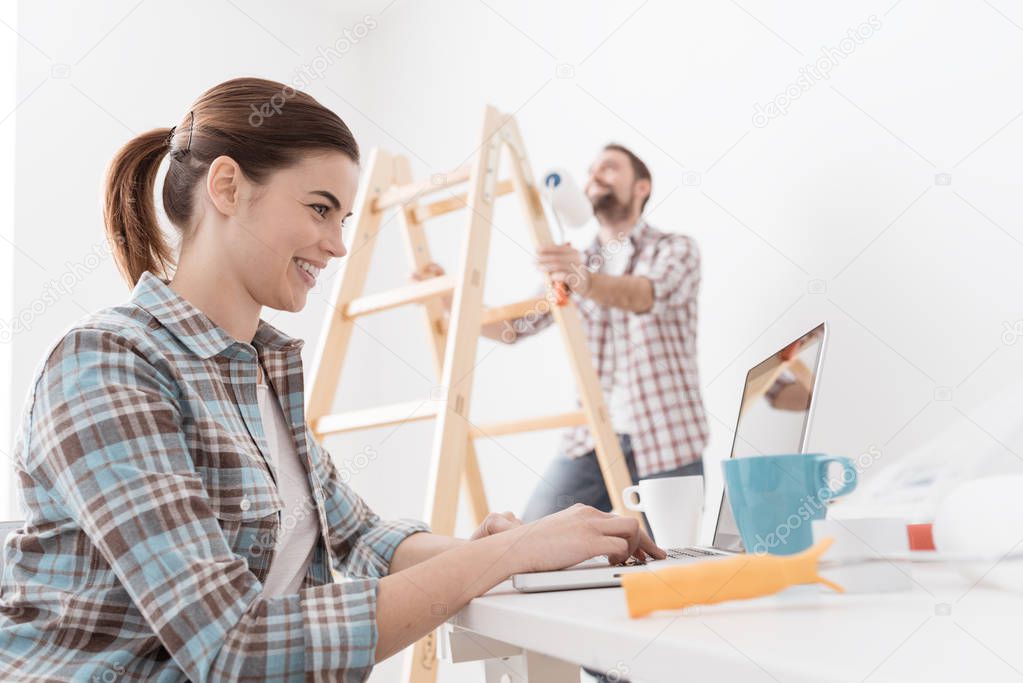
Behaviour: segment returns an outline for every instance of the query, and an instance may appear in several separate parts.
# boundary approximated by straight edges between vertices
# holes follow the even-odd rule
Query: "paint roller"
[[[584,194],[564,169],[556,168],[544,174],[547,202],[554,216],[559,232],[559,244],[566,244],[565,225],[571,228],[581,227],[593,217],[592,207]],[[568,301],[568,288],[565,282],[554,282],[554,287],[556,304],[563,307]]]

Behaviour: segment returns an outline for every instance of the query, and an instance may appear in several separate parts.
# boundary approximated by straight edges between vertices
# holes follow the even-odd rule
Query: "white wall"
[[[1023,319],[1019,155],[1023,134],[1023,92],[1018,86],[1023,14],[1008,3],[910,0],[856,3],[540,3],[369,1],[345,4],[211,3],[21,3],[19,23],[16,243],[13,262],[14,310],[22,309],[101,242],[100,184],[105,163],[133,133],[176,123],[202,89],[232,76],[252,74],[291,82],[300,67],[324,71],[307,88],[348,122],[366,151],[377,144],[408,155],[419,177],[460,165],[473,150],[484,102],[517,114],[535,170],[564,164],[581,176],[593,154],[609,139],[628,144],[649,163],[655,177],[650,222],[695,237],[703,252],[699,362],[713,435],[707,454],[711,475],[728,449],[745,369],[822,318],[833,323],[833,336],[812,444],[815,449],[854,456],[876,446],[882,455],[865,480],[949,424],[972,431],[974,441],[961,458],[988,451],[1023,455],[1017,414],[981,406],[992,395],[1018,403],[1021,354],[1013,327]],[[360,324],[337,405],[341,408],[428,397],[434,381],[417,314],[399,310]],[[571,408],[573,394],[558,335],[550,333],[511,348],[481,342],[473,414],[474,422]],[[384,515],[419,516],[432,430],[421,424],[328,441],[339,461],[369,446],[379,455],[353,479],[355,487]],[[39,353],[56,335],[85,312],[123,300],[128,292],[107,258],[14,338],[11,392],[15,422]],[[518,511],[555,450],[557,434],[541,433],[479,443],[478,450],[493,507]],[[537,281],[524,228],[511,200],[497,211],[486,298],[496,304],[529,295]],[[326,276],[303,313],[266,316],[306,342],[310,363],[330,289]],[[754,120],[754,112],[788,89],[824,51],[834,55],[829,79],[808,81],[781,117]],[[401,283],[407,275],[399,235],[383,234],[369,290]],[[444,220],[428,228],[437,258],[452,267],[462,223]],[[318,50],[353,35],[340,59],[317,62]],[[843,45],[848,32],[866,24],[871,37]],[[391,661],[376,672],[378,681],[398,675]]]
[[[14,245],[14,158],[17,84],[16,77],[17,35],[11,30],[0,35],[0,63],[11,65],[0,73],[0,161],[0,206],[3,212],[0,216],[0,273],[5,273],[0,278],[0,321],[9,321],[13,311],[13,280],[11,272],[15,252]],[[10,465],[11,441],[11,392],[5,388],[0,393],[0,519],[14,519],[15,515],[12,503],[15,496],[13,470]],[[9,377],[12,366],[12,350],[11,337],[0,322],[0,377]],[[17,5],[12,2],[0,6],[0,20],[12,27],[17,25]]]
[[[995,451],[1014,457],[1023,452],[1016,417],[980,404],[994,396],[1017,402],[1021,357],[1013,331],[1023,315],[1018,260],[1023,251],[1017,204],[1022,179],[1014,169],[1023,135],[1023,95],[1012,84],[1023,50],[1018,17],[997,4],[905,2],[848,5],[721,3],[396,3],[378,19],[380,26],[355,52],[359,67],[346,82],[340,107],[361,139],[408,154],[418,175],[457,166],[472,151],[483,102],[517,113],[536,170],[564,164],[581,176],[600,144],[613,139],[630,145],[652,166],[655,188],[649,213],[654,225],[695,236],[705,257],[700,329],[700,365],[713,434],[707,454],[712,478],[719,475],[715,461],[727,453],[745,369],[822,318],[832,323],[832,336],[811,448],[853,456],[874,451],[864,482],[941,429],[951,425],[972,429],[976,453]],[[512,348],[481,344],[474,415],[482,419],[563,409],[571,404],[570,380],[554,333]],[[517,510],[552,454],[556,436],[550,433],[479,444],[480,456],[495,505]],[[498,213],[487,298],[492,304],[525,296],[535,281],[524,231],[512,205]],[[380,382],[380,400],[402,396],[427,382],[400,366]],[[421,452],[428,442],[428,428],[408,427],[387,443]],[[804,76],[806,80],[780,117],[754,117]],[[428,375],[412,334],[388,344]],[[429,234],[444,243],[443,264],[453,265],[452,230],[437,225]],[[388,255],[391,272],[379,284],[397,282],[403,271],[397,240]],[[370,329],[382,336],[392,325],[415,325],[417,318],[397,313]],[[831,67],[827,78],[816,77],[810,66]]]

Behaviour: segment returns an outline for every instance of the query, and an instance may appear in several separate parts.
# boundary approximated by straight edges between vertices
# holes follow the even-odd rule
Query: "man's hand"
[[[435,262],[431,262],[426,264],[419,269],[411,273],[411,279],[418,282],[445,275],[444,268]],[[446,311],[450,312],[452,301],[452,297],[449,293],[442,297],[443,304]]]
[[[469,540],[475,540],[521,526],[523,523],[517,516],[510,512],[502,513],[490,513],[484,520],[478,529],[471,535]]]
[[[589,292],[591,285],[591,272],[584,266],[582,254],[570,244],[542,247],[538,250],[536,264],[539,271],[550,274],[553,281],[566,283],[571,290],[583,296]]]

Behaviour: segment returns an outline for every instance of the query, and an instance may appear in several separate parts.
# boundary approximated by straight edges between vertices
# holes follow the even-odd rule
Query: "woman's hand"
[[[611,565],[619,564],[632,557],[644,562],[648,555],[655,559],[666,559],[666,553],[656,545],[636,518],[620,516],[577,503],[566,509],[515,529],[509,535],[514,534],[513,551],[520,565],[515,572],[557,570],[603,555],[607,557]]]
[[[482,523],[470,537],[471,541],[522,526],[523,522],[511,512],[505,512],[501,513],[489,513]]]

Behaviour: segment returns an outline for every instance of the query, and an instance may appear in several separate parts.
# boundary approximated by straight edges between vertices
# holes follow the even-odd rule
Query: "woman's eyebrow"
[[[310,192],[310,194],[315,194],[323,197],[327,199],[332,205],[335,210],[340,210],[341,206],[340,202],[335,195],[328,191],[324,190],[315,190]]]

